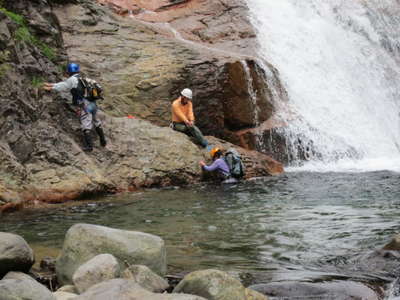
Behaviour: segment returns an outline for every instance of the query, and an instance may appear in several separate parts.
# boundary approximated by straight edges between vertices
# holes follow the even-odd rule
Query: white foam
[[[298,117],[296,125],[288,127],[293,133],[302,135],[312,140],[318,152],[322,154],[322,162],[317,161],[306,164],[301,168],[335,170],[379,170],[383,169],[398,170],[400,166],[400,81],[399,31],[400,21],[397,17],[400,5],[394,0],[381,1],[373,0],[367,2],[361,1],[327,0],[247,0],[253,17],[253,22],[258,29],[258,35],[262,48],[260,54],[280,71],[281,78],[289,94],[289,105]],[[347,160],[337,161],[337,154],[355,153],[362,160],[358,161]],[[289,121],[293,119],[293,115],[280,117]]]
[[[300,166],[294,166],[284,169],[288,172],[319,172],[324,173],[328,172],[359,173],[363,172],[384,171],[390,171],[400,173],[400,158],[396,157],[392,159],[383,159],[379,158],[373,159],[360,159],[362,160],[343,159],[338,161],[327,163],[328,162],[313,161],[307,162]]]

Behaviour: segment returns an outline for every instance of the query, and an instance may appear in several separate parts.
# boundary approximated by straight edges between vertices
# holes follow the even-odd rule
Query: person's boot
[[[91,152],[93,149],[92,140],[89,129],[82,132],[84,133],[83,134],[84,144],[83,150],[87,152]]]
[[[105,137],[104,132],[102,128],[103,127],[97,127],[95,128],[98,135],[100,139],[100,145],[103,147],[105,147],[107,144]]]

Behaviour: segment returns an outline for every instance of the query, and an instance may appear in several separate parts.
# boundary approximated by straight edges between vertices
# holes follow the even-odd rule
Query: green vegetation
[[[6,8],[0,7],[0,11],[2,12],[8,17],[16,23],[21,26],[25,25],[24,24],[24,17],[20,15],[14,13],[5,9]],[[2,6],[2,3],[0,3],[0,6]]]
[[[1,63],[0,66],[0,79],[4,77],[4,76],[7,72],[8,71],[9,71],[11,67],[10,66],[8,63]]]
[[[6,62],[9,60],[10,52],[6,50],[4,51],[0,51],[0,78],[4,77],[4,76],[6,73],[10,68],[10,64]]]
[[[42,77],[38,77],[34,76],[32,79],[31,83],[34,88],[38,88],[43,85],[44,81]]]
[[[20,26],[15,33],[15,38],[20,41],[33,45],[40,49],[43,55],[45,55],[48,59],[53,60],[56,58],[55,50],[47,45],[32,34],[26,24],[24,17],[9,11],[4,8],[0,8],[0,12],[2,12],[17,24]]]

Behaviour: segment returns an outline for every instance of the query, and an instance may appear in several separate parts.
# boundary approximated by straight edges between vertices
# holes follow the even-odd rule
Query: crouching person
[[[215,147],[210,151],[210,155],[213,161],[211,165],[206,165],[204,161],[200,161],[200,163],[199,163],[203,170],[210,172],[215,172],[215,175],[216,173],[218,179],[224,183],[236,183],[237,181],[238,180],[231,176],[230,168],[225,159],[223,153],[222,149]]]
[[[198,144],[205,148],[208,144],[208,141],[204,137],[199,128],[194,124],[195,118],[194,119],[192,100],[193,95],[191,89],[186,88],[181,91],[181,96],[177,99],[173,101],[172,106],[172,128],[177,131],[179,131],[193,137]]]
[[[67,67],[67,71],[69,78],[64,81],[56,83],[45,83],[43,88],[48,91],[54,90],[60,92],[70,92],[72,96],[72,104],[77,106],[77,113],[79,117],[81,126],[83,132],[84,144],[83,151],[93,151],[93,145],[90,133],[93,128],[94,127],[100,139],[100,144],[103,148],[107,144],[100,119],[97,116],[98,107],[97,106],[96,101],[100,97],[94,97],[88,94],[87,90],[88,84],[85,79],[82,79],[80,75],[80,68],[78,64],[74,63],[69,63]]]

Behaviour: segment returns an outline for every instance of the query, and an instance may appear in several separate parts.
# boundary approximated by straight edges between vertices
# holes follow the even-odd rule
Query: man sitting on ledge
[[[198,144],[205,148],[208,144],[208,141],[204,137],[199,128],[194,125],[194,118],[192,102],[192,91],[186,87],[185,89],[181,91],[181,96],[177,99],[173,101],[172,106],[172,127],[174,130],[182,132],[188,135],[193,137]]]

